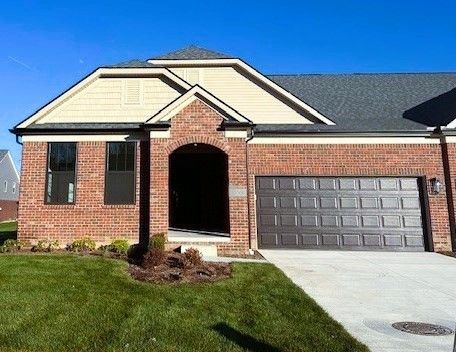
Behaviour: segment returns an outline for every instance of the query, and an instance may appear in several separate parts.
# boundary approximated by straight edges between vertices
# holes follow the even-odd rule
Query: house
[[[23,142],[18,234],[20,239],[36,241],[42,238],[59,239],[63,244],[88,234],[102,244],[120,236],[136,242],[156,233],[167,233],[170,242],[187,244],[197,242],[217,249],[218,253],[240,254],[258,248],[299,248],[407,251],[449,250],[455,246],[456,152],[456,73],[303,75],[265,75],[239,58],[192,46],[145,61],[137,60],[97,69],[14,127],[12,131]]]
[[[17,219],[17,215],[19,192],[19,175],[9,151],[0,149],[0,222]]]

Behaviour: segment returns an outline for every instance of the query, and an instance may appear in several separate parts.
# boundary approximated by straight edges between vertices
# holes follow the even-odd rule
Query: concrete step
[[[191,248],[197,249],[203,256],[203,258],[209,257],[213,257],[217,256],[217,245],[215,244],[211,244],[203,243],[205,244],[197,243],[179,243],[181,244],[173,243],[168,243],[168,246],[173,249],[178,249],[176,248],[180,247],[180,252],[183,253],[188,249]]]

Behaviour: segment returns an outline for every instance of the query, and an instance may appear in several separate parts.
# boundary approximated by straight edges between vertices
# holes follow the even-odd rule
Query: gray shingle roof
[[[9,150],[0,149],[0,160],[1,162],[6,155],[7,155],[8,151]]]
[[[321,74],[287,75],[273,75],[267,76],[272,80],[335,122],[340,130],[413,130],[424,129],[428,126],[445,125],[456,118],[456,73],[418,73],[416,74]]]
[[[225,54],[202,48],[194,45],[190,45],[190,46],[162,55],[154,57],[153,59],[179,60],[188,60],[209,59],[223,59],[232,58],[234,57]]]
[[[119,68],[140,68],[155,67],[159,67],[156,65],[154,65],[146,61],[140,60],[129,60],[131,61],[122,62],[117,64],[106,66],[104,67]]]

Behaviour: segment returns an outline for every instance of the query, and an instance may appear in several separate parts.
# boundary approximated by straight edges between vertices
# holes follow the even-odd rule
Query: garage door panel
[[[399,247],[403,246],[403,237],[402,235],[386,234],[383,237],[383,242],[385,246],[388,246]]]
[[[316,180],[311,178],[299,178],[298,180],[299,188],[303,190],[316,190]]]
[[[358,178],[302,177],[257,177],[256,182],[257,209],[259,246],[263,248],[288,247],[299,248],[365,249],[406,250],[424,250],[423,229],[420,195],[417,178],[394,178],[388,177],[374,178],[364,177]]]
[[[299,243],[298,236],[299,238],[298,234],[294,233],[285,233],[280,235],[282,245],[296,247]]]

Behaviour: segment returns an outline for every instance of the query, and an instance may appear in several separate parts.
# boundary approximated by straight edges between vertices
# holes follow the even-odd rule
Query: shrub
[[[68,250],[76,252],[85,251],[91,251],[95,250],[96,246],[96,244],[94,240],[87,236],[81,239],[77,240],[76,240],[68,246]]]
[[[58,240],[51,241],[49,240],[39,240],[36,245],[32,247],[32,251],[37,252],[50,252],[55,250],[59,248],[60,246],[60,244]]]
[[[10,252],[15,252],[19,250],[23,247],[25,246],[25,242],[19,241],[21,240],[8,239],[2,244],[4,245],[0,246],[0,251],[1,253]]]
[[[200,251],[194,248],[189,248],[185,251],[184,255],[185,259],[185,264],[187,267],[191,267],[201,265],[203,262],[202,255]]]
[[[157,233],[159,234],[155,234],[150,238],[149,243],[149,249],[155,249],[164,250],[165,248],[166,238],[166,234],[162,233]]]
[[[164,263],[166,259],[166,254],[163,250],[159,249],[151,249],[145,254],[143,258],[142,265],[145,269],[148,269],[153,268]]]
[[[127,240],[121,239],[117,239],[112,241],[110,245],[104,246],[102,246],[98,249],[105,251],[121,254],[127,254],[127,252],[130,246]]]

